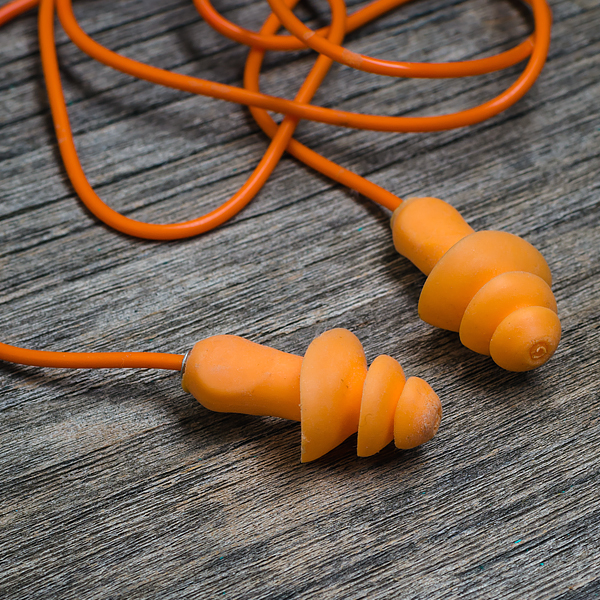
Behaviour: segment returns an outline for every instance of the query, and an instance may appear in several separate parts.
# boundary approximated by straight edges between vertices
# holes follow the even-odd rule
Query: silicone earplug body
[[[397,448],[410,449],[430,440],[438,430],[442,413],[440,399],[424,380],[412,377],[406,381],[401,366],[389,356],[378,356],[368,370],[362,346],[354,334],[344,329],[335,329],[326,332],[312,342],[303,358],[259,345],[235,336],[215,336],[197,343],[187,357],[181,385],[206,408],[217,411],[281,417],[301,421],[301,461],[307,462],[320,458],[358,430],[358,456],[369,456],[379,451],[395,438]]]
[[[445,202],[435,198],[412,198],[404,202],[391,216],[395,248],[428,275],[419,300],[419,315],[425,322],[438,327],[459,332],[462,343],[476,352],[491,356],[499,366],[511,371],[526,371],[544,364],[553,354],[560,340],[561,330],[555,299],[550,289],[551,273],[542,255],[530,244],[518,236],[498,231],[474,232],[457,211]]]

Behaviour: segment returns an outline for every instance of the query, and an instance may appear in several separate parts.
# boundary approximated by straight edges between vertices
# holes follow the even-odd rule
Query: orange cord
[[[19,364],[44,367],[65,368],[152,368],[181,371],[184,355],[143,352],[99,352],[89,353],[40,351],[20,348],[0,343],[0,359]]]
[[[13,0],[13,1],[1,7],[0,8],[0,26],[10,21],[19,15],[33,8],[37,5],[39,0]]]
[[[376,0],[347,17],[344,0],[328,0],[331,11],[331,25],[314,32],[294,16],[292,9],[297,0],[268,0],[272,11],[259,33],[243,29],[221,16],[207,0],[193,0],[201,16],[216,30],[228,37],[251,48],[246,63],[243,89],[163,70],[122,56],[98,44],[81,29],[73,13],[71,0],[14,0],[0,9],[0,26],[39,3],[39,40],[44,74],[60,152],[68,175],[78,195],[92,213],[112,228],[129,235],[147,239],[170,240],[191,237],[215,228],[231,218],[247,205],[263,186],[285,151],[334,180],[357,191],[390,210],[397,208],[402,201],[392,193],[332,162],[292,138],[300,118],[351,128],[398,132],[440,131],[474,124],[496,115],[518,101],[534,83],[546,59],[550,39],[551,13],[546,0],[525,0],[532,8],[535,25],[535,33],[511,50],[487,58],[449,63],[412,63],[382,60],[354,53],[340,45],[345,35],[409,0]],[[231,198],[207,214],[186,222],[171,224],[149,224],[126,217],[104,203],[89,184],[79,161],[72,134],[61,84],[54,40],[54,19],[55,9],[66,33],[81,50],[106,65],[147,81],[197,94],[247,105],[258,124],[271,139],[270,145],[250,177]],[[476,107],[450,114],[430,117],[400,117],[367,115],[315,106],[309,102],[334,61],[368,72],[397,77],[446,78],[481,75],[514,65],[529,57],[529,61],[516,82],[495,98]],[[76,368],[143,367],[148,368],[181,369],[183,355],[151,353],[67,353],[27,350],[0,343],[0,359],[28,365]],[[259,77],[265,50],[297,50],[309,47],[320,54],[293,101],[260,93]],[[278,112],[285,116],[278,126],[266,111]],[[275,35],[282,23],[292,35]]]

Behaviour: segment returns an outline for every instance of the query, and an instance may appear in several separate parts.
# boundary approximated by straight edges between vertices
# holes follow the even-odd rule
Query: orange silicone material
[[[406,450],[414,448],[429,440],[437,433],[442,416],[442,408],[438,397],[426,381],[417,377],[410,377],[406,382],[396,408],[394,420],[394,440],[397,448]]]
[[[551,309],[539,306],[528,306],[517,310],[506,317],[499,325],[493,335],[490,344],[490,353],[495,362],[505,369],[519,372],[531,370],[545,363],[555,351],[561,336],[561,326],[557,314]]]
[[[506,232],[486,231],[470,233],[471,229],[457,211],[441,200],[429,198],[420,198],[411,200],[404,211],[402,205],[393,215],[392,226],[395,247],[428,275],[419,300],[419,315],[426,322],[434,326],[460,333],[461,341],[468,347],[479,353],[489,355],[501,366],[509,370],[521,371],[543,365],[553,354],[560,340],[560,323],[557,316],[556,302],[550,288],[552,281],[549,267],[540,252],[522,238]],[[527,307],[540,307],[543,311],[529,310],[527,319],[509,319],[510,327],[504,322],[513,314]],[[428,240],[428,228],[432,233],[432,241],[423,243],[423,239]],[[503,322],[502,333],[495,333]],[[490,343],[495,337],[494,352]],[[544,311],[555,313],[553,318]],[[514,353],[514,360],[507,356]]]
[[[407,199],[394,211],[391,222],[394,245],[397,251],[408,259],[424,273],[428,275],[436,264],[447,251],[461,239],[474,232],[456,209],[449,204],[439,199],[430,197]]]
[[[368,372],[363,348],[356,336],[346,329],[334,329],[324,333],[312,342],[303,358],[259,345],[235,336],[215,336],[197,343],[186,359],[182,384],[203,406],[214,411],[276,416],[301,421],[301,462],[308,462],[319,458],[358,431],[358,456],[369,456],[379,451],[393,439],[394,427],[400,427],[397,406],[404,393],[404,376],[401,366],[393,359],[384,355],[376,358]],[[410,395],[411,419],[417,429],[412,432],[410,424],[403,426],[403,435],[426,442],[435,435],[439,422],[425,417],[434,407],[441,417],[441,402],[427,384],[414,388]],[[423,429],[424,421],[434,425],[427,430]],[[404,437],[398,444],[406,444]]]
[[[406,379],[402,368],[396,360],[386,355],[380,355],[373,362],[369,368],[364,385],[359,422],[357,444],[357,455],[363,457],[374,455],[390,443],[394,437],[394,417],[397,404],[405,384]]]
[[[359,418],[363,387],[367,372],[367,363],[362,346],[354,334],[344,329],[335,329],[323,333],[310,344],[305,354],[300,377],[302,428],[301,461],[308,462],[316,459],[328,452],[358,430]]]
[[[433,269],[424,285],[419,301],[419,314],[423,320],[435,326],[458,332],[463,315],[469,303],[477,291],[490,280],[496,276],[509,271],[526,271],[536,275],[551,285],[551,275],[547,264],[540,253],[530,244],[518,236],[506,232],[494,231],[482,231],[471,234],[457,243],[444,255]]]
[[[240,337],[227,335],[209,337],[197,343],[187,357],[182,382],[183,388],[201,401],[202,405],[213,411],[276,416],[300,422],[300,371],[302,364],[301,357],[257,344]]]
[[[527,272],[515,271],[501,274],[491,280],[478,291],[469,303],[461,321],[459,330],[461,342],[467,347],[476,352],[486,355],[490,355],[489,347],[491,339],[499,324],[509,315],[516,310],[530,306],[539,306],[547,308],[557,314],[557,306],[556,301],[548,284],[542,278]]]

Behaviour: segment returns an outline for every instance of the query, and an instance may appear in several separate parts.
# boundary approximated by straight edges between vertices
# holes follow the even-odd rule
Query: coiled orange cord
[[[439,131],[478,123],[499,113],[518,101],[534,83],[546,59],[550,39],[551,13],[546,0],[525,0],[532,8],[535,27],[534,34],[511,50],[488,58],[450,63],[410,63],[382,60],[354,53],[342,46],[343,36],[409,0],[377,0],[347,17],[344,0],[328,0],[331,11],[331,25],[316,32],[306,27],[291,12],[296,0],[268,0],[272,10],[259,33],[248,31],[224,19],[207,0],[193,0],[204,20],[220,33],[251,48],[246,64],[243,89],[166,71],[122,56],[96,43],[79,26],[73,14],[71,0],[14,0],[0,9],[0,26],[39,3],[39,41],[45,79],[60,152],[68,175],[78,195],[92,213],[112,228],[129,235],[147,239],[168,240],[187,238],[211,230],[231,218],[250,202],[264,184],[285,151],[334,180],[357,191],[390,210],[396,209],[402,201],[397,196],[332,162],[292,138],[299,119],[307,119],[350,128],[403,132]],[[121,215],[103,202],[89,184],[79,161],[73,139],[61,84],[54,40],[54,20],[55,10],[68,36],[84,52],[106,65],[139,78],[176,89],[247,105],[258,124],[272,140],[261,160],[244,185],[226,202],[203,216],[177,224],[148,224]],[[476,107],[450,114],[430,117],[398,117],[361,114],[315,106],[309,103],[334,60],[363,71],[398,77],[445,78],[480,75],[512,66],[529,57],[527,65],[517,81],[497,97]],[[151,353],[65,353],[28,350],[0,343],[0,359],[16,363],[41,366],[77,368],[106,368],[129,367],[181,369],[183,355]],[[320,55],[293,101],[260,93],[259,73],[266,50],[296,50],[309,47]],[[280,126],[268,115],[267,110],[286,115]],[[282,23],[292,35],[275,35]]]

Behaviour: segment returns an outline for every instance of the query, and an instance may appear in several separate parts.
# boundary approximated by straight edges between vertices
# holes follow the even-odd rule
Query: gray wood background
[[[551,0],[555,21],[549,62],[532,91],[509,111],[477,126],[450,132],[414,135],[373,133],[302,123],[297,138],[401,196],[434,195],[450,201],[476,229],[497,228],[521,235],[542,250],[552,268],[564,335],[555,359],[533,374],[510,374],[461,346],[456,334],[432,329],[417,319],[416,306],[424,276],[393,250],[386,212],[286,157],[255,201],[232,221],[212,233],[184,242],[158,243],[129,239],[99,224],[76,199],[57,156],[37,51],[35,14],[20,18],[0,31],[0,328],[2,340],[29,347],[62,350],[133,350],[184,352],[202,337],[228,332],[301,355],[315,336],[332,327],[348,327],[360,337],[370,361],[381,352],[396,356],[408,373],[425,377],[443,399],[444,417],[438,437],[421,449],[402,453],[390,447],[371,459],[357,459],[353,438],[314,464],[299,464],[299,424],[275,419],[209,413],[181,390],[177,373],[146,371],[65,371],[0,364],[0,596],[5,599],[232,598],[589,599],[600,595],[599,171],[600,123],[600,8],[596,0]],[[77,146],[90,181],[110,205],[134,217],[156,222],[191,218],[222,202],[243,182],[267,145],[245,108],[155,87],[107,69],[84,56],[60,33],[59,53]],[[110,48],[156,65],[239,85],[246,51],[209,30],[188,0],[76,1],[76,12],[84,28]],[[487,55],[515,45],[531,28],[526,12],[508,0],[418,0],[348,37],[352,50],[400,60],[452,60]],[[483,102],[509,85],[520,69],[458,81],[394,81],[336,66],[315,98],[316,103],[378,114],[439,114]],[[264,90],[292,97],[314,57],[305,52],[268,57],[263,76]],[[215,3],[230,18],[256,30],[268,12],[264,2],[221,0]],[[326,22],[326,4],[312,1],[301,13],[315,25]]]

